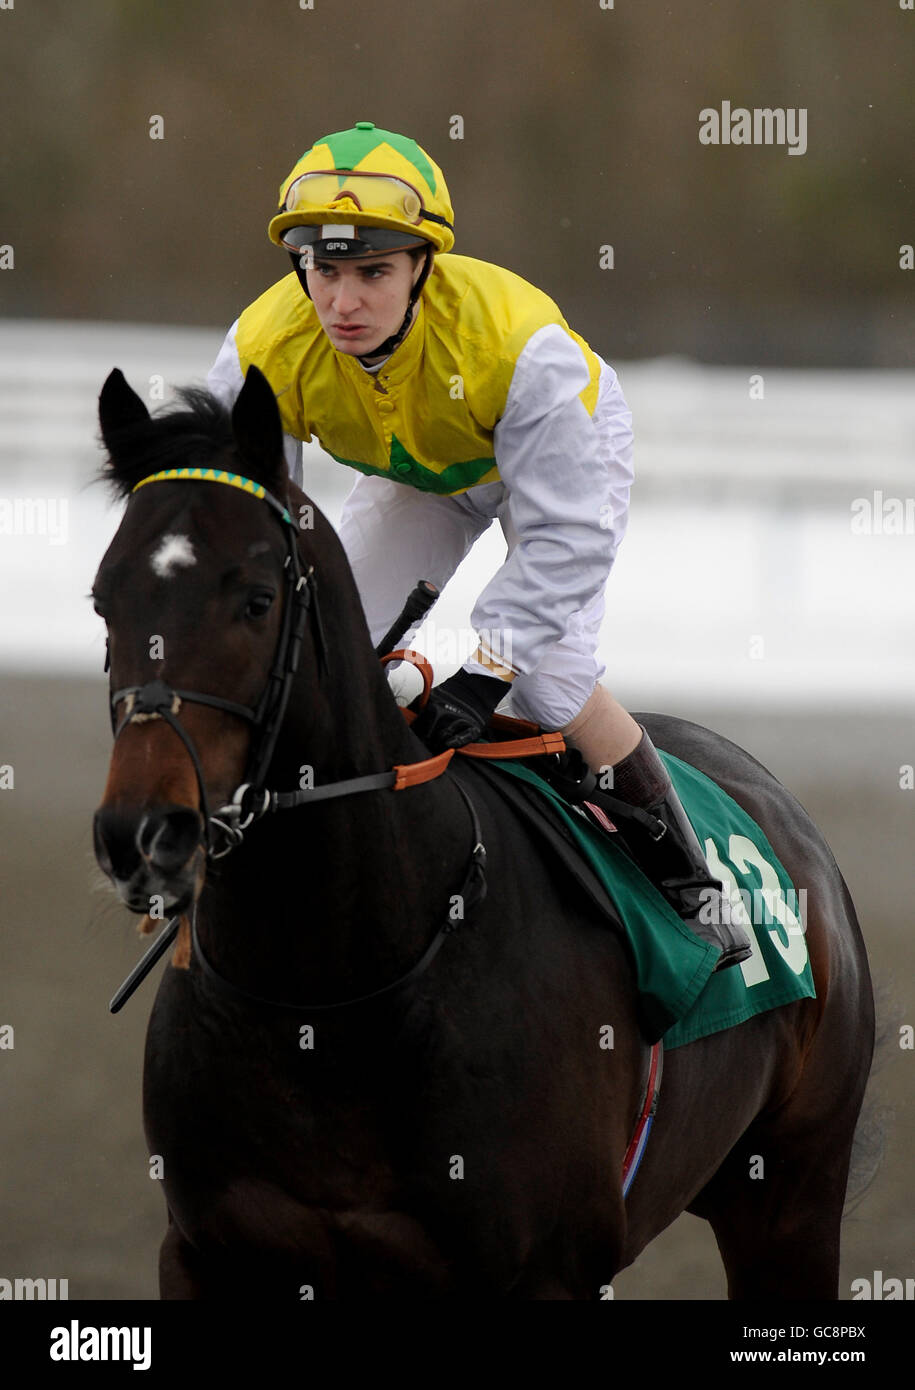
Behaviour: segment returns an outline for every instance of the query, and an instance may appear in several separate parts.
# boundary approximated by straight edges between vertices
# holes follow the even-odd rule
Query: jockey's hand
[[[496,707],[509,692],[511,682],[462,669],[431,690],[426,706],[411,725],[413,730],[434,754],[449,748],[458,748],[479,739]],[[418,701],[414,701],[410,708],[418,707]]]

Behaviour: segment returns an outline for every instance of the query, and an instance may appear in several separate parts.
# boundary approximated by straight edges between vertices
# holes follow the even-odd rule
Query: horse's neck
[[[397,792],[389,788],[362,791],[271,815],[257,826],[245,847],[227,860],[202,913],[201,928],[226,973],[245,988],[277,999],[304,990],[306,999],[341,997],[370,991],[396,978],[414,963],[445,918],[451,895],[459,892],[472,850],[472,825],[463,799],[447,777]],[[313,768],[314,785],[391,769],[396,763],[413,763],[429,755],[408,731],[385,686],[372,688],[359,683],[363,702],[341,702],[332,743],[321,752],[296,739],[296,720],[289,721],[271,783],[275,790],[299,787],[302,767]]]

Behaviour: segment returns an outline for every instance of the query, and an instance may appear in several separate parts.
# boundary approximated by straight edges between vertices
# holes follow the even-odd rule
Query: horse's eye
[[[263,616],[269,611],[275,596],[273,592],[268,590],[261,590],[251,596],[245,608],[245,616],[249,618],[258,618]]]

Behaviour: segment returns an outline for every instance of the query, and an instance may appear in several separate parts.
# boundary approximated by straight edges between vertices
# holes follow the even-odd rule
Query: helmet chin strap
[[[357,359],[364,365],[369,365],[367,359],[389,356],[403,339],[412,322],[412,315],[415,302],[415,295],[411,295],[403,321],[397,332],[387,338],[368,354]]]
[[[432,267],[434,249],[431,243],[425,253],[423,269],[412,288],[403,320],[398,330],[373,349],[367,356],[372,357],[391,354],[404,338],[412,323],[413,310]],[[308,298],[311,298],[307,283],[307,272],[301,267],[299,254],[289,252],[297,276]],[[363,362],[364,358],[360,356],[359,361]]]

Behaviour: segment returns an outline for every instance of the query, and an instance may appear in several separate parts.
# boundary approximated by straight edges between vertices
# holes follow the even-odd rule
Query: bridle
[[[255,708],[212,694],[172,687],[159,678],[140,686],[123,687],[109,694],[110,716],[115,743],[130,723],[160,718],[175,731],[189,754],[197,779],[203,823],[201,838],[208,859],[220,859],[242,844],[245,831],[268,812],[291,809],[313,802],[381,788],[401,790],[433,779],[445,771],[454,749],[413,764],[395,765],[394,769],[289,792],[269,791],[264,785],[299,664],[305,630],[310,617],[320,677],[328,672],[328,649],[318,604],[314,565],[303,571],[297,544],[297,529],[288,509],[257,482],[223,470],[187,467],[164,470],[138,481],[131,493],[153,482],[204,481],[229,485],[267,503],[284,528],[287,550],[284,562],[285,598],[281,627],[267,684]],[[193,741],[177,717],[183,702],[201,704],[230,713],[251,723],[254,731],[245,776],[229,802],[214,815],[210,812],[201,762]],[[311,1011],[361,1003],[396,990],[418,976],[430,964],[446,936],[456,930],[464,916],[446,921],[415,966],[405,975],[371,994],[329,1004],[306,1005],[270,1000],[249,993],[218,974],[205,957],[196,931],[196,903],[192,923],[192,948],[206,977],[222,994],[273,1008]],[[473,842],[470,863],[459,895],[464,911],[486,897],[486,853],[476,810],[466,790],[454,780],[472,818]],[[153,944],[114,997],[109,1008],[113,1012],[121,1008],[176,935],[180,918],[174,918]],[[217,849],[213,829],[224,837],[225,844]],[[117,705],[125,702],[125,714],[118,724]]]
[[[221,858],[242,842],[243,831],[270,808],[262,785],[270,765],[298,666],[305,629],[311,615],[319,676],[328,670],[327,645],[320,614],[314,565],[304,572],[298,550],[295,524],[287,508],[256,482],[221,469],[181,468],[156,472],[137,483],[132,492],[157,481],[173,482],[181,480],[218,482],[232,486],[266,503],[283,526],[287,552],[284,562],[285,598],[281,628],[268,679],[258,703],[254,708],[208,693],[172,687],[161,679],[111,692],[110,715],[115,742],[130,723],[159,717],[175,731],[189,753],[197,779],[203,823],[203,841],[209,858]],[[244,778],[228,805],[211,816],[200,760],[192,740],[176,717],[183,702],[206,705],[231,714],[253,724],[253,736]],[[217,851],[214,840],[213,827],[223,833],[227,844]],[[117,723],[117,705],[125,701],[124,718]]]

